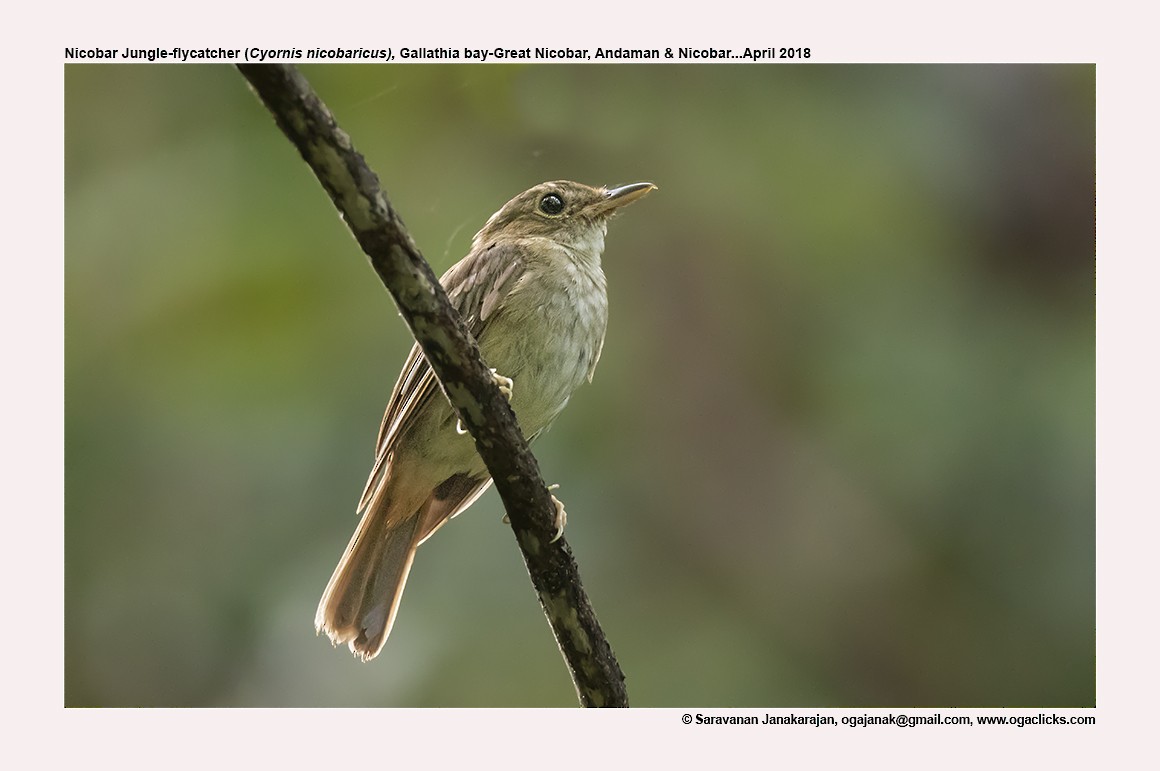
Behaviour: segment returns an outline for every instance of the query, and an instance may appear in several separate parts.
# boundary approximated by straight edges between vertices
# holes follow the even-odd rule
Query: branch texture
[[[287,65],[237,65],[239,69],[322,184],[394,300],[465,427],[470,432],[499,492],[544,612],[566,662],[582,707],[628,707],[624,676],[583,589],[576,564],[563,537],[553,544],[555,506],[508,402],[496,386],[474,340],[470,337],[428,263],[421,255],[373,173],[298,69]]]

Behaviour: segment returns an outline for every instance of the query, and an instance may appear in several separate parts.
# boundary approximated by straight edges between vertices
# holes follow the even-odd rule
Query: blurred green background
[[[1094,436],[1094,66],[308,66],[301,68],[372,165],[437,274],[459,259],[486,218],[515,193],[549,178],[606,184],[653,180],[661,189],[612,222],[605,253],[612,317],[600,370],[536,447],[543,471],[569,506],[568,537],[637,706],[1087,706],[1095,703]],[[313,634],[314,607],[355,524],[354,507],[370,467],[379,417],[411,341],[389,298],[309,171],[234,69],[223,66],[104,66],[66,66],[66,704],[81,706],[574,706],[575,697],[493,490],[420,550],[395,630],[380,658],[365,665]]]

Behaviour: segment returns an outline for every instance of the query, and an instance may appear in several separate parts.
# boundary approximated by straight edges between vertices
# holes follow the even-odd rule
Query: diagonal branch
[[[423,258],[370,168],[301,73],[289,65],[236,65],[316,175],[387,288],[430,363],[447,396],[473,438],[502,499],[539,600],[571,674],[582,707],[628,707],[624,677],[581,584],[577,566],[564,539],[553,543],[555,506],[508,403],[494,383],[474,340],[470,337],[427,262]]]

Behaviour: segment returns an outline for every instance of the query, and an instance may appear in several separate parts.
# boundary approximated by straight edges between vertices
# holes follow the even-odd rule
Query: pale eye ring
[[[565,206],[564,202],[561,197],[553,193],[544,196],[541,200],[539,206],[540,210],[544,213],[552,216],[560,214],[564,210]]]

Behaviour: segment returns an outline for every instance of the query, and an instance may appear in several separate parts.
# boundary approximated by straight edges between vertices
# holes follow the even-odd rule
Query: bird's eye
[[[555,194],[548,194],[543,197],[540,202],[539,207],[542,212],[549,215],[558,215],[564,210],[565,205],[561,197]]]

